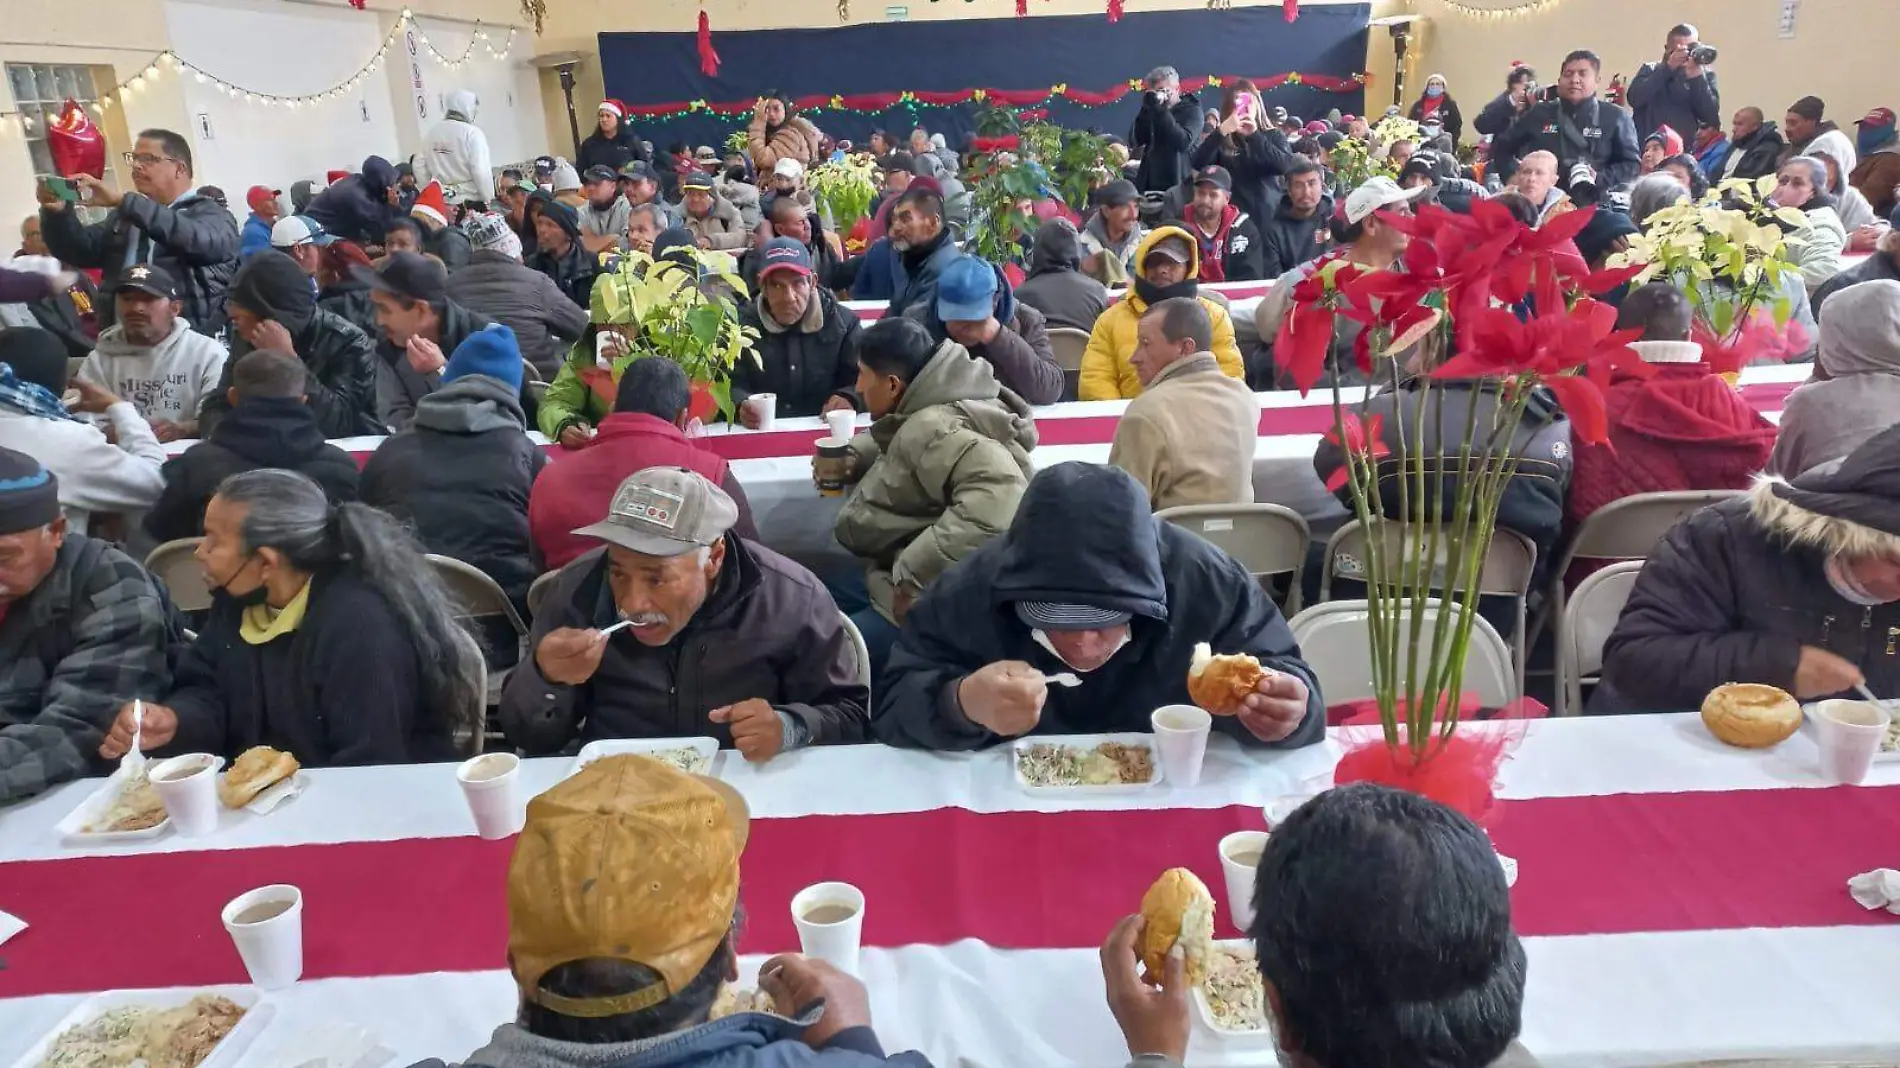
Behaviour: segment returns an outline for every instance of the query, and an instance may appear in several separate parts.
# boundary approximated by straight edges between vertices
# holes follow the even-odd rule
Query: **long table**
[[[727,458],[749,501],[765,543],[823,574],[854,565],[831,536],[841,499],[818,496],[812,485],[810,459],[814,442],[827,433],[820,418],[779,419],[771,432],[752,431],[725,423],[704,428],[699,443]],[[1332,420],[1330,393],[1319,391],[1304,397],[1293,390],[1257,393],[1262,409],[1254,470],[1255,500],[1289,506],[1304,516],[1316,534],[1323,536],[1345,522],[1347,514],[1313,471],[1312,456]],[[1106,463],[1117,423],[1128,401],[1064,402],[1035,409],[1040,444],[1030,455],[1037,469],[1068,461]],[[1778,419],[1784,397],[1810,376],[1810,364],[1752,367],[1741,376],[1742,395],[1769,419]],[[333,442],[363,460],[382,442],[382,437],[357,437]],[[196,442],[169,442],[167,451],[176,455]],[[1342,392],[1347,404],[1357,403],[1363,391],[1351,389]],[[532,432],[557,460],[564,452]],[[869,416],[859,415],[858,428],[869,426]]]
[[[1551,1068],[1645,1065],[1687,1059],[1788,1056],[1900,1061],[1900,1014],[1892,1013],[1892,962],[1900,957],[1900,918],[1860,910],[1844,889],[1850,875],[1900,859],[1900,764],[1878,765],[1864,788],[1824,788],[1814,744],[1804,731],[1772,751],[1738,751],[1713,742],[1694,716],[1663,715],[1535,722],[1504,772],[1494,842],[1521,866],[1512,906],[1531,959],[1523,1044]],[[1094,945],[1163,867],[1189,865],[1217,889],[1223,933],[1232,935],[1214,849],[1219,837],[1328,784],[1337,741],[1290,753],[1251,752],[1216,737],[1201,785],[1130,797],[1032,798],[1013,787],[1005,751],[936,755],[867,745],[806,750],[757,769],[724,752],[713,770],[746,796],[756,822],[744,863],[743,983],[767,954],[796,947],[787,902],[807,882],[844,878],[867,890],[863,971],[886,1046],[923,1049],[939,1066],[1121,1065],[1120,1039],[1103,1003]],[[67,847],[53,827],[97,782],[72,783],[0,813],[0,907],[32,925],[0,951],[0,1065],[12,1062],[90,990],[242,982],[242,969],[217,920],[222,902],[253,885],[292,880],[306,892],[306,981],[271,997],[276,1018],[242,1063],[265,1068],[302,1064],[309,1031],[363,1027],[402,1065],[427,1056],[459,1060],[514,1014],[514,991],[505,970],[505,870],[510,843],[477,840],[450,765],[313,770],[306,793],[266,818],[236,813],[208,839],[165,837],[133,847]],[[1272,1063],[1263,1046],[1195,1034],[1194,1065]],[[569,771],[568,760],[526,761],[525,785],[543,790]]]

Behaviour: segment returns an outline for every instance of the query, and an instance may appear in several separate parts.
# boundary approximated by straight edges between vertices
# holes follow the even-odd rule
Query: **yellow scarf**
[[[304,618],[311,584],[307,579],[305,584],[283,609],[274,612],[267,604],[250,605],[244,608],[240,623],[240,637],[248,644],[261,645],[296,631]]]

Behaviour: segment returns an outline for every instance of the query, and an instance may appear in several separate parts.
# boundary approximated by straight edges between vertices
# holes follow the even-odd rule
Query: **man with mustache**
[[[134,265],[122,271],[114,286],[115,325],[104,330],[77,373],[79,378],[102,385],[128,402],[149,422],[160,443],[198,436],[198,411],[206,397],[216,392],[226,359],[226,349],[216,340],[193,331],[192,324],[182,317],[177,284],[166,269],[153,265]]]
[[[604,544],[566,565],[536,612],[529,657],[509,678],[500,703],[500,725],[509,742],[531,753],[558,753],[576,744],[611,738],[711,736],[755,764],[806,745],[864,741],[869,694],[837,605],[817,578],[802,566],[733,532],[741,514],[734,498],[702,474],[680,467],[647,467],[621,481],[603,519],[573,532]]]

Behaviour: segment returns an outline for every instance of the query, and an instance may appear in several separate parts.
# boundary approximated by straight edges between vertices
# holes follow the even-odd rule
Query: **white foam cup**
[[[224,763],[222,757],[199,753],[178,756],[157,763],[149,769],[149,780],[164,806],[172,825],[180,835],[192,837],[206,835],[215,830],[219,822],[220,804],[217,794],[217,773]]]
[[[1228,835],[1220,841],[1217,848],[1224,874],[1231,918],[1236,928],[1246,933],[1250,928],[1254,917],[1252,903],[1258,859],[1246,864],[1234,859],[1237,854],[1256,853],[1264,850],[1269,837],[1266,831],[1239,831]]]
[[[864,893],[851,884],[840,882],[824,882],[807,887],[792,898],[791,910],[804,955],[825,961],[850,974],[857,975],[865,904]],[[810,920],[808,916],[828,909],[846,909],[850,914],[831,919]]]
[[[850,408],[827,412],[823,417],[831,437],[848,442],[854,435],[855,430],[856,412]]]
[[[503,839],[519,833],[525,823],[525,800],[520,793],[520,759],[509,753],[490,753],[470,759],[459,766],[456,773],[480,836],[485,839]]]
[[[745,405],[756,413],[759,423],[757,429],[761,431],[769,431],[774,429],[777,400],[775,393],[753,393],[746,398]]]
[[[1211,715],[1205,710],[1193,705],[1169,705],[1156,710],[1151,717],[1151,725],[1167,784],[1179,787],[1193,787],[1199,782],[1212,720]]]
[[[1822,776],[1830,782],[1857,785],[1867,777],[1874,756],[1885,738],[1891,722],[1891,715],[1887,710],[1870,702],[1838,699],[1819,702],[1813,707]]]
[[[262,887],[238,896],[223,908],[222,920],[236,947],[253,984],[264,990],[274,990],[290,986],[301,977],[303,962],[301,891],[296,886],[277,884]],[[260,910],[272,913],[260,918],[247,918]]]

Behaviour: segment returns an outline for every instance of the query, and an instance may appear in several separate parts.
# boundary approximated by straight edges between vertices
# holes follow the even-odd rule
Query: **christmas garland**
[[[971,103],[992,102],[1019,108],[1040,107],[1059,100],[1089,108],[1107,106],[1144,89],[1141,79],[1132,79],[1100,92],[1077,89],[1061,83],[1042,89],[1011,90],[976,88],[947,91],[916,90],[844,95],[811,95],[791,100],[792,108],[805,112],[844,112],[873,115],[897,107],[948,107]],[[756,110],[757,100],[714,102],[700,100],[629,106],[627,116],[666,120],[693,114],[707,114],[729,117],[750,116]],[[1288,85],[1305,86],[1328,92],[1352,92],[1372,84],[1372,75],[1363,72],[1346,77],[1295,72],[1249,78],[1258,89],[1266,90]],[[1182,91],[1221,87],[1224,80],[1221,75],[1182,79]]]

